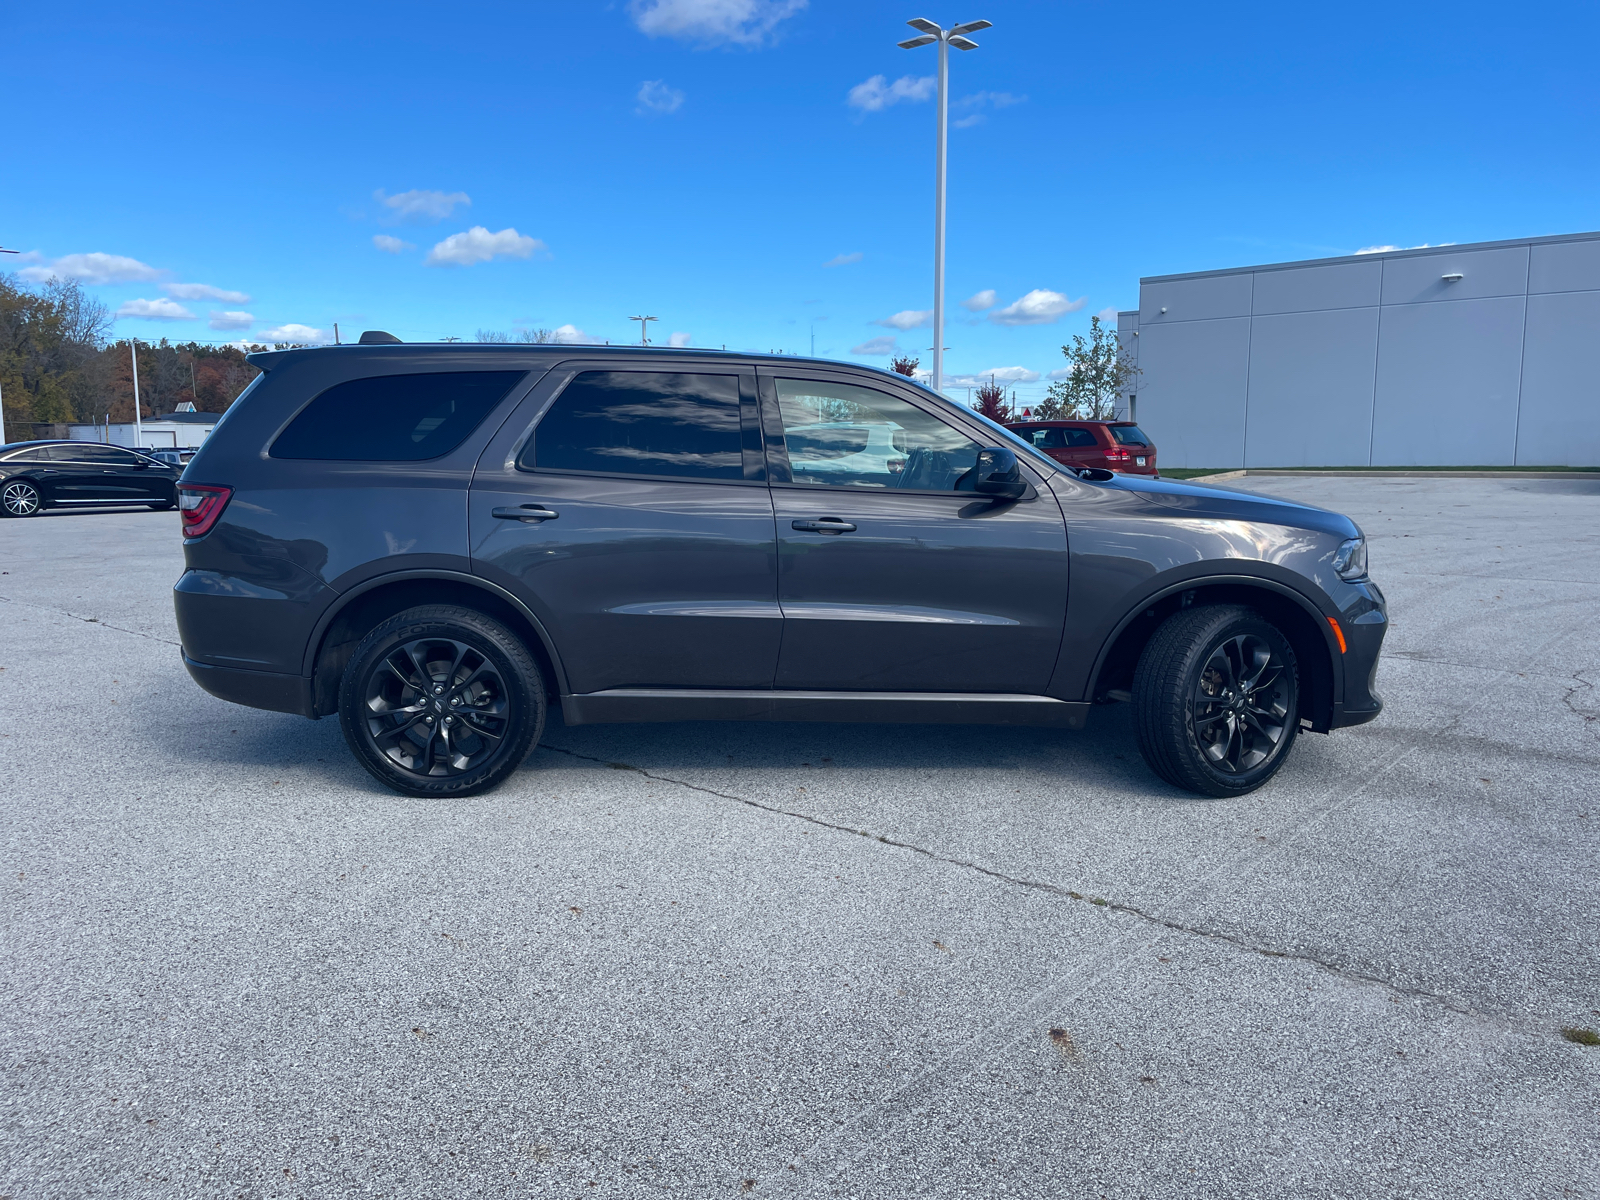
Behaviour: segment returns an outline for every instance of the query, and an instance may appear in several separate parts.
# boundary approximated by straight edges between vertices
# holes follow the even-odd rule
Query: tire
[[[1179,611],[1158,628],[1143,651],[1134,677],[1133,700],[1137,741],[1143,757],[1157,775],[1179,788],[1214,797],[1238,796],[1259,788],[1283,766],[1298,731],[1298,665],[1292,648],[1284,634],[1254,610],[1232,605],[1201,607]]]
[[[37,487],[28,480],[15,479],[4,482],[0,487],[0,510],[5,516],[19,518],[37,515],[44,507],[42,496]]]
[[[339,695],[340,726],[355,757],[378,780],[398,792],[427,797],[472,796],[496,787],[519,766],[542,734],[546,713],[545,682],[538,667],[520,639],[496,621],[473,609],[444,604],[411,608],[381,623],[357,646],[342,677]]]

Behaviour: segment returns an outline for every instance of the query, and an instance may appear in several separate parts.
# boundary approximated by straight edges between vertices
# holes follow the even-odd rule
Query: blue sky
[[[0,267],[76,274],[119,311],[118,333],[186,340],[261,339],[295,325],[323,336],[383,327],[410,341],[540,326],[613,342],[637,339],[636,312],[659,315],[653,337],[728,348],[809,352],[885,364],[889,344],[928,356],[931,278],[934,50],[899,51],[907,17],[994,21],[975,52],[953,55],[947,370],[958,376],[1010,371],[1034,395],[1062,363],[1059,346],[1096,312],[1134,306],[1139,276],[1323,256],[1374,246],[1473,241],[1596,229],[1596,8],[1559,4],[1521,11],[1483,5],[1126,5],[978,0],[955,9],[825,0],[639,0],[610,4],[99,4],[9,6],[2,18],[9,118],[0,191],[0,244],[28,252]]]

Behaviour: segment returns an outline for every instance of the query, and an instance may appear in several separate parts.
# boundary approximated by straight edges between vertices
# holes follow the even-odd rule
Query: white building
[[[195,411],[191,404],[184,404],[177,412],[143,420],[139,429],[133,423],[93,424],[71,424],[68,435],[73,440],[107,442],[117,445],[150,449],[177,448],[199,448],[223,414]]]
[[[1159,447],[1161,465],[1173,467],[1600,465],[1600,232],[1410,250],[1140,279],[1140,309],[1119,314],[1119,335],[1141,369],[1130,406]]]

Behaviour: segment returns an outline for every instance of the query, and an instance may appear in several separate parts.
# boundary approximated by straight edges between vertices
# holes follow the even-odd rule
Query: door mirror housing
[[[974,489],[977,493],[1003,499],[1020,499],[1027,494],[1029,486],[1022,474],[1015,454],[1011,450],[1000,447],[987,447],[978,452],[974,469]]]

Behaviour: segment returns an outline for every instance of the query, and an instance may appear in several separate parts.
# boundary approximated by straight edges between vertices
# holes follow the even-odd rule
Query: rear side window
[[[1090,430],[1075,428],[1069,428],[1062,431],[1065,435],[1065,446],[1072,448],[1091,448],[1097,446],[1098,442]]]
[[[269,455],[278,459],[371,461],[418,461],[440,457],[457,448],[523,376],[522,371],[477,371],[378,376],[347,381],[321,392],[274,441]]]
[[[1151,443],[1147,435],[1136,425],[1110,426],[1113,437],[1119,444],[1149,446]]]
[[[738,376],[728,375],[624,371],[581,372],[568,384],[541,419],[519,462],[520,467],[616,474],[640,474],[695,479],[743,479]]]

